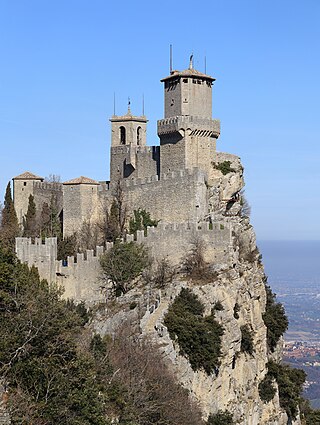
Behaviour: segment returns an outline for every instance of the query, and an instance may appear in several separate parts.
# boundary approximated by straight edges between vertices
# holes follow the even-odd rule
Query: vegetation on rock
[[[204,317],[204,307],[196,295],[189,289],[183,288],[170,307],[165,317],[164,323],[167,327],[172,340],[177,340],[181,354],[189,360],[191,366],[194,371],[202,369],[209,375],[214,372],[217,374],[220,363],[221,349],[221,340],[223,333],[223,327],[215,320],[214,311],[213,309],[210,316]]]
[[[225,161],[218,163],[214,163],[214,168],[222,172],[223,175],[227,175],[229,173],[237,171],[231,167],[231,161]]]
[[[219,411],[215,414],[211,414],[208,419],[207,424],[208,425],[232,425],[234,424],[233,420],[233,416],[230,412],[226,411]]]
[[[294,419],[297,417],[298,411],[298,407],[302,400],[301,397],[302,388],[305,381],[306,375],[303,370],[292,368],[286,365],[278,364],[273,361],[269,361],[267,364],[268,371],[265,377],[261,382],[259,386],[259,394],[261,399],[265,402],[270,402],[275,394],[274,381],[278,383],[280,405],[286,412],[289,418]]]
[[[270,287],[266,284],[267,280],[265,276],[265,285],[267,298],[266,303],[266,309],[263,315],[263,320],[267,328],[267,341],[268,347],[272,352],[276,349],[277,344],[281,337],[288,328],[288,321],[283,305],[280,303],[276,302],[276,295],[272,291]]]
[[[245,326],[241,326],[240,331],[241,329],[241,351],[244,352],[248,353],[252,356],[254,352],[253,333],[252,329],[250,329],[249,325],[243,325]]]

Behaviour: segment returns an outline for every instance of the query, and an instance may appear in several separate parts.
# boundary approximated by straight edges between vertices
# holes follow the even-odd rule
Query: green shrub
[[[259,394],[261,399],[265,402],[268,402],[274,397],[272,381],[274,380],[278,383],[280,405],[286,412],[289,418],[295,419],[298,413],[298,407],[301,401],[301,394],[306,375],[303,370],[292,368],[286,365],[278,364],[270,360],[267,364],[268,372],[264,379],[259,386]]]
[[[276,389],[274,385],[274,381],[272,377],[270,375],[266,374],[264,378],[260,383],[258,388],[259,390],[259,395],[262,401],[267,403],[271,401],[274,397],[276,393]]]
[[[220,163],[214,163],[214,168],[221,171],[223,175],[225,175],[232,172],[233,172],[237,171],[231,167],[231,162],[229,161],[224,161]]]
[[[253,336],[253,332],[248,325],[243,325],[245,326],[241,326],[241,351],[249,353],[251,355],[253,355],[254,351]]]
[[[210,415],[207,422],[207,425],[232,425],[234,424],[233,420],[233,416],[230,412],[226,411],[218,411],[218,413]]]
[[[183,288],[170,307],[166,316],[164,322],[168,329],[171,339],[178,342],[181,354],[188,359],[193,370],[204,369],[207,374],[217,373],[218,367],[220,364],[219,358],[221,355],[221,338],[223,334],[223,328],[215,319],[213,309],[210,316],[203,317],[204,307],[195,294],[189,289]]]
[[[134,216],[130,219],[129,224],[129,232],[136,235],[137,231],[140,230],[144,230],[145,236],[147,232],[147,227],[156,227],[159,221],[151,219],[150,215],[151,214],[144,209],[140,209],[140,207],[138,210],[134,210]]]
[[[288,328],[288,320],[286,316],[284,308],[281,303],[276,302],[276,297],[269,286],[265,284],[267,298],[266,303],[266,310],[262,317],[265,324],[267,328],[267,343],[269,348],[273,353],[280,338]],[[266,284],[266,277],[265,282]]]
[[[105,254],[101,256],[100,261],[104,276],[104,280],[112,282],[114,292],[117,296],[127,292],[130,288],[130,283],[140,275],[149,262],[147,250],[144,246],[133,242],[127,243],[116,242],[112,248],[105,252]]]

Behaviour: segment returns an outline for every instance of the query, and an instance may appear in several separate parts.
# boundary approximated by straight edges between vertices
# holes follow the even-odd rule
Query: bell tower
[[[211,165],[216,147],[216,140],[220,134],[220,121],[212,119],[212,86],[215,79],[208,75],[201,73],[193,68],[193,58],[191,55],[189,68],[183,71],[172,71],[169,76],[161,80],[164,84],[164,119],[158,121],[158,134],[161,146],[160,155],[161,173],[197,167],[208,173]]]
[[[126,114],[122,116],[113,115],[110,120],[111,124],[111,140],[110,173],[110,181],[116,181],[120,179],[131,177],[140,177],[138,170],[137,155],[146,148],[146,141],[147,119],[144,115],[140,116],[135,116],[131,114],[130,101],[128,103],[128,110]]]

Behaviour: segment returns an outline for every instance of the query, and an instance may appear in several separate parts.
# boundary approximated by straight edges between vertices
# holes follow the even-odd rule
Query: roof
[[[67,185],[72,185],[83,184],[94,185],[98,185],[100,184],[96,181],[87,177],[81,176],[80,177],[67,181],[62,184]]]
[[[198,77],[206,79],[211,81],[215,81],[215,78],[212,77],[197,70],[192,68],[188,68],[188,69],[181,71],[175,70],[170,72],[172,73],[169,76],[162,79],[161,78],[161,82],[163,82],[170,79],[178,77]]]
[[[36,175],[30,172],[27,171],[13,178],[15,180],[39,180],[43,181],[44,179],[45,178]]]

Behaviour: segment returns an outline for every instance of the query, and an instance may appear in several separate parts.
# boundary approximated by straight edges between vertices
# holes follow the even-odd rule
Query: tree
[[[104,402],[110,377],[106,374],[106,383],[97,382],[98,368],[92,350],[88,347],[79,347],[79,340],[85,341],[83,335],[86,318],[82,308],[60,299],[60,291],[48,285],[46,281],[40,281],[36,268],[29,269],[26,265],[19,262],[13,253],[0,247],[0,375],[7,384],[9,398],[8,403],[12,424],[27,424],[40,425],[57,423],[75,425],[107,425],[111,423],[106,419]]]
[[[285,313],[284,306],[280,303],[276,302],[276,295],[272,292],[271,288],[267,284],[267,279],[265,276],[265,285],[267,298],[266,303],[266,309],[264,314],[262,315],[264,323],[267,328],[267,345],[271,352],[274,352],[278,342],[288,327],[288,319]]]
[[[194,238],[191,244],[191,249],[186,255],[182,263],[182,271],[188,276],[192,279],[196,281],[213,281],[217,276],[217,274],[211,270],[209,264],[205,260],[204,256],[205,250],[205,245],[203,241],[199,238]]]
[[[149,263],[148,252],[144,246],[133,242],[127,243],[116,242],[112,248],[105,252],[105,253],[100,259],[100,263],[102,267],[104,278],[107,282],[111,280],[113,291],[117,296],[127,292],[130,288],[131,282],[138,277]]]
[[[188,391],[178,384],[173,373],[169,371],[165,364],[163,355],[158,351],[158,347],[153,345],[147,338],[135,337],[137,331],[126,322],[115,336],[110,355],[110,359],[113,367],[117,372],[114,378],[122,388],[126,389],[126,398],[121,400],[125,408],[119,409],[119,424],[160,425],[203,425],[199,408],[188,398]]]
[[[130,219],[129,224],[129,232],[136,235],[137,231],[140,230],[144,230],[145,236],[146,234],[148,226],[149,227],[156,227],[159,221],[151,219],[150,213],[145,210],[146,209],[141,209],[139,208],[138,210],[134,210],[134,216]]]
[[[244,217],[250,217],[251,211],[251,207],[245,195],[245,191],[243,190],[242,189],[240,194],[241,196],[240,200],[241,208],[241,216]]]
[[[36,206],[34,200],[34,196],[30,194],[29,199],[28,207],[26,215],[23,221],[23,225],[24,229],[23,234],[24,237],[38,237],[39,235],[39,226],[37,221],[37,217]]]
[[[181,354],[187,358],[193,370],[196,371],[202,369],[209,375],[213,373],[217,374],[220,363],[222,336],[224,332],[223,328],[215,319],[215,312],[213,308],[210,316],[203,317],[204,307],[197,296],[189,289],[183,288],[170,307],[165,317],[164,323],[168,329],[171,339],[178,342]]]
[[[4,207],[2,211],[1,217],[0,230],[0,238],[4,244],[8,246],[13,250],[15,246],[15,239],[19,234],[19,226],[17,216],[15,210],[14,205],[11,194],[11,187],[10,182],[7,185],[4,202]]]

